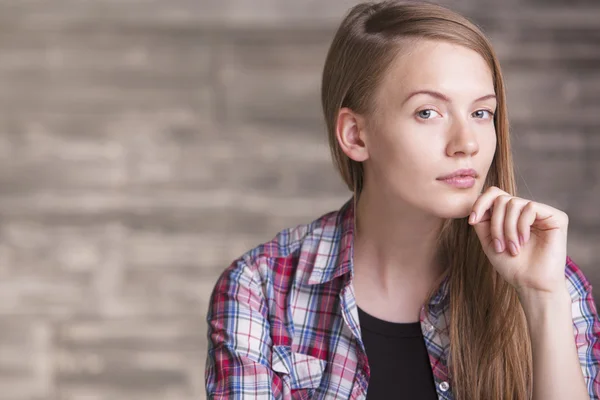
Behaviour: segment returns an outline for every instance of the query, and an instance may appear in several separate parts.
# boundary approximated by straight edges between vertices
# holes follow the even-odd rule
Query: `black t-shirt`
[[[394,323],[382,320],[368,314],[358,307],[361,331],[371,373],[367,393],[367,400],[411,399],[418,400],[438,400],[433,375],[421,328],[420,322],[410,323]]]

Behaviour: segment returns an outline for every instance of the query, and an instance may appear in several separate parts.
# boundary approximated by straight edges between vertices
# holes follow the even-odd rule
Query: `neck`
[[[364,277],[385,294],[387,289],[393,290],[412,285],[420,287],[428,287],[442,274],[443,268],[438,259],[436,238],[443,220],[430,214],[426,214],[408,206],[391,201],[380,195],[372,196],[365,190],[359,198],[356,210],[356,227],[354,245],[354,268],[356,277]]]

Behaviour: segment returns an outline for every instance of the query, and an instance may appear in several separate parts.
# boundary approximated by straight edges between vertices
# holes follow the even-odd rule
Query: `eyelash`
[[[495,115],[495,113],[490,110],[486,109],[479,109],[472,113],[473,114],[482,111],[489,113],[490,117],[490,119],[493,119]],[[433,109],[429,108],[431,109],[425,109],[417,111],[416,115],[419,117],[419,114],[424,111],[433,111],[437,113],[437,111]],[[427,120],[432,118],[420,118],[423,120]],[[479,119],[486,119],[484,118],[476,118]]]
[[[476,110],[473,114],[480,111],[488,112],[490,116],[490,119],[494,118],[495,114],[495,113],[490,110],[486,109],[479,109],[481,110]],[[481,119],[483,119],[482,117]]]

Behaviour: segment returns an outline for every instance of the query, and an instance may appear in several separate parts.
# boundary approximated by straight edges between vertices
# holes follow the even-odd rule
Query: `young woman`
[[[517,197],[511,154],[504,85],[498,62],[490,44],[478,28],[463,17],[437,5],[390,2],[360,4],[352,8],[337,31],[325,62],[322,85],[322,103],[334,162],[354,196],[338,210],[322,216],[311,223],[282,231],[274,239],[242,255],[221,275],[212,294],[208,318],[209,347],[206,374],[207,393],[210,399],[491,399],[580,400],[600,397],[600,326],[589,282],[566,253],[568,218],[565,213],[547,205]]]

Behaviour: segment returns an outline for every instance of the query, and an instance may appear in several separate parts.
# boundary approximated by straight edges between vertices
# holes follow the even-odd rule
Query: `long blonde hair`
[[[322,81],[322,104],[332,157],[342,177],[354,195],[355,203],[362,190],[364,176],[363,165],[345,156],[338,143],[335,132],[338,113],[341,107],[347,107],[360,114],[372,113],[376,88],[396,56],[402,52],[405,39],[429,39],[445,41],[472,49],[482,56],[492,72],[498,107],[494,119],[498,144],[484,188],[494,185],[514,196],[516,191],[503,79],[498,61],[489,41],[478,27],[462,16],[436,4],[385,1],[377,3],[361,3],[351,9],[336,32],[325,62]],[[450,313],[450,344],[449,373],[454,395],[460,400],[501,399],[529,400],[532,394],[532,361],[530,340],[525,316],[515,291],[494,269],[485,255],[474,231],[464,219],[446,219],[439,233],[439,251],[447,268],[445,275],[449,273]]]

